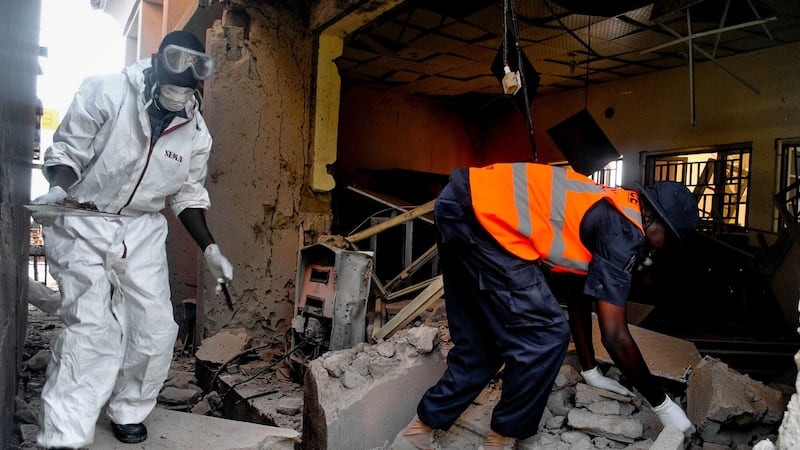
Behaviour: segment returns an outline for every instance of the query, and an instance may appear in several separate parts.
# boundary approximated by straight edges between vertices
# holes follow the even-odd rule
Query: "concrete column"
[[[288,5],[281,6],[262,1],[256,6],[225,11],[223,19],[215,23],[207,35],[207,51],[214,56],[216,64],[215,74],[206,82],[204,115],[214,140],[206,185],[212,200],[207,219],[210,229],[224,254],[230,258],[234,266],[234,278],[230,288],[236,314],[228,310],[222,297],[215,295],[214,284],[203,262],[199,262],[198,320],[208,336],[228,326],[244,326],[257,338],[267,339],[288,329],[293,311],[294,288],[298,253],[306,238],[304,234],[313,221],[306,213],[331,214],[326,196],[310,193],[306,186],[308,177],[312,75],[312,37],[301,16]]]
[[[37,101],[36,94],[36,79],[38,72],[40,13],[40,0],[31,0],[20,2],[0,2],[0,60],[4,61],[0,75],[0,268],[0,352],[0,394],[0,448],[9,448],[13,434],[15,396],[27,325],[27,266],[30,222],[29,214],[22,204],[29,202]]]

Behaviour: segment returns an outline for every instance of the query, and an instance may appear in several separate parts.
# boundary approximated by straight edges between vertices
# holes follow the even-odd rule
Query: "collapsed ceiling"
[[[540,77],[538,86],[528,86],[530,95],[543,95],[686,65],[690,56],[696,62],[712,61],[735,77],[739,76],[723,67],[725,57],[800,41],[800,2],[793,0],[662,0],[654,3],[640,0],[601,2],[588,0],[409,0],[347,37],[343,54],[336,62],[345,83],[372,85],[379,89],[403,94],[429,96],[456,96],[469,93],[498,94],[501,84],[490,68],[502,48],[504,27],[518,30],[519,46]],[[514,41],[509,39],[509,52],[515,52]]]

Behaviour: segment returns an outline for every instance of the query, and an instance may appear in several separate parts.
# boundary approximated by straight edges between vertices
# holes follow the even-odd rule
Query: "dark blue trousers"
[[[501,399],[493,411],[491,426],[493,430],[505,436],[523,439],[535,435],[551,389],[565,356],[570,335],[565,316],[536,263],[520,259],[503,249],[478,223],[472,210],[466,177],[454,177],[438,197],[434,213],[448,324],[454,346],[447,355],[447,369],[439,381],[425,393],[417,408],[418,415],[425,424],[438,429],[448,429],[480,393],[503,366]]]

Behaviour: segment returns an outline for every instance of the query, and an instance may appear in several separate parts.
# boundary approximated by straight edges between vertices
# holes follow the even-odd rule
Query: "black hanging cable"
[[[527,123],[529,134],[529,138],[533,157],[532,162],[538,162],[538,157],[535,143],[532,119],[528,90],[523,65],[523,55],[522,50],[519,44],[519,29],[514,7],[513,0],[505,0],[504,5],[504,33],[506,32],[505,27],[506,16],[510,14],[514,36],[514,41],[517,57],[517,62],[524,103],[524,111]],[[504,52],[507,47],[504,45]],[[506,39],[504,34],[504,43]]]
[[[503,61],[503,66],[504,68],[508,67],[508,26],[509,2],[508,0],[504,0],[503,13],[503,43],[502,47]]]
[[[587,54],[585,73],[585,96],[584,109],[588,110],[588,105],[589,83],[589,74],[590,54]],[[588,33],[587,42],[588,46],[591,50],[591,31],[592,17],[588,16],[589,24],[587,28],[587,35]]]

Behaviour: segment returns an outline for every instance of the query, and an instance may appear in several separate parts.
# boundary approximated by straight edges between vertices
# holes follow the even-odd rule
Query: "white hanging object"
[[[521,86],[521,79],[518,71],[511,72],[509,65],[504,65],[504,76],[502,80],[502,84],[505,94],[509,95],[513,95],[517,93]]]

